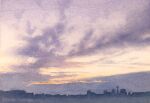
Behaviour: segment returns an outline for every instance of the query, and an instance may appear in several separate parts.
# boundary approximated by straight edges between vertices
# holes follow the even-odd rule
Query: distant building
[[[119,93],[119,86],[116,87],[117,93],[118,95]]]
[[[110,92],[106,90],[104,90],[103,94],[105,95],[103,96],[108,96],[112,95],[112,92]]]
[[[120,89],[120,95],[127,95],[127,93],[126,89]]]
[[[87,91],[87,96],[95,96],[97,94],[95,93],[90,90]]]
[[[113,88],[111,92],[114,96],[116,94],[116,90],[114,89]]]

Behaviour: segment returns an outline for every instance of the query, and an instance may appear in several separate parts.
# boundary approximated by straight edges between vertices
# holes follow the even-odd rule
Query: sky
[[[39,93],[62,94],[84,94],[89,89],[99,93],[104,89],[110,89],[118,85],[123,88],[126,88],[130,91],[150,91],[150,37],[150,0],[0,0],[0,89],[3,90],[22,89],[31,92]]]

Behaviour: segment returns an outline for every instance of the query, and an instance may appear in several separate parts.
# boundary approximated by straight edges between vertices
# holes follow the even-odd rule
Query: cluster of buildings
[[[87,91],[87,95],[90,96],[99,96],[97,95],[106,96],[121,96],[132,95],[132,93],[131,92],[127,92],[127,90],[125,89],[119,89],[119,86],[117,86],[117,87],[111,90],[104,90],[102,94],[97,94],[89,90]]]
[[[98,94],[89,90],[88,90],[86,95],[89,96],[97,96],[95,97],[100,96],[98,97],[103,96],[132,96],[130,97],[135,96],[150,96],[150,91],[144,92],[132,92],[128,91],[125,89],[119,89],[119,86],[117,86],[117,87],[111,90],[104,90],[102,94]]]
[[[127,91],[126,89],[119,89],[119,86],[117,86],[117,87],[111,90],[104,90],[103,93],[99,94],[96,93],[89,90],[87,92],[85,95],[64,95],[58,94],[54,95],[48,94],[41,94],[27,93],[26,91],[22,90],[18,90],[4,91],[0,91],[0,100],[3,97],[7,97],[11,98],[9,97],[16,98],[44,98],[57,97],[55,98],[60,97],[76,97],[80,98],[89,97],[103,97],[118,96],[116,97],[121,96],[150,96],[150,92],[132,92],[132,93]]]

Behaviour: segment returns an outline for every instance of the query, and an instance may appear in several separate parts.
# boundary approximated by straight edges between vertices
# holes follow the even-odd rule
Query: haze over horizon
[[[0,89],[2,90],[21,89],[37,93],[49,93],[54,94],[58,93],[63,94],[83,94],[89,89],[100,93],[103,89],[110,89],[118,85],[123,88],[127,88],[128,90],[139,91],[150,91],[150,11],[150,0],[0,0]]]

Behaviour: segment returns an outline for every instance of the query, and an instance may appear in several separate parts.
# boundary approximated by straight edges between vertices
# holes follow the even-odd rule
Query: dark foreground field
[[[21,98],[23,99],[19,98],[16,99],[12,98],[2,98],[0,99],[0,103],[150,103],[150,97],[91,97],[87,98],[89,97],[83,98],[71,98],[65,97],[67,98],[54,98],[38,99],[25,99]]]

